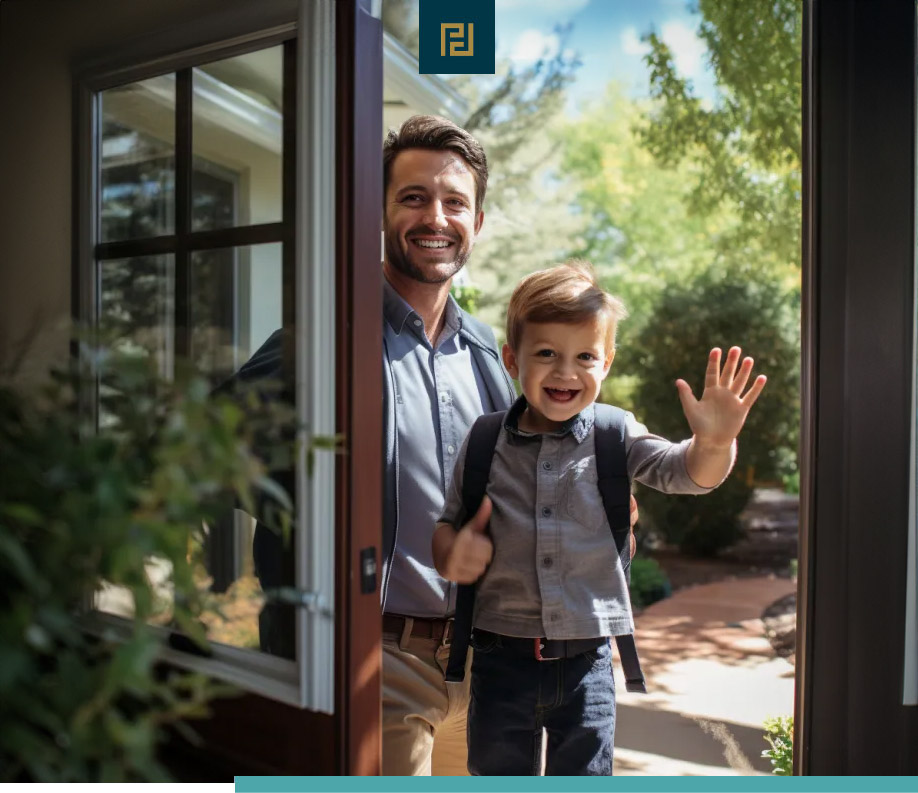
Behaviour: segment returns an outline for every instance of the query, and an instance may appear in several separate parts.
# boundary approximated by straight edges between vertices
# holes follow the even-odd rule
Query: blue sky
[[[583,63],[569,92],[569,113],[582,102],[601,97],[608,82],[614,79],[624,84],[632,95],[646,95],[648,88],[647,68],[642,59],[647,47],[639,40],[644,33],[655,30],[671,48],[680,76],[691,78],[699,95],[713,97],[713,82],[706,60],[706,49],[696,35],[700,17],[690,11],[688,0],[496,0],[496,40],[498,58],[509,57],[519,65],[536,60],[541,53],[555,54],[561,46],[579,54]],[[572,28],[566,41],[561,42],[553,31],[556,25],[571,23]]]

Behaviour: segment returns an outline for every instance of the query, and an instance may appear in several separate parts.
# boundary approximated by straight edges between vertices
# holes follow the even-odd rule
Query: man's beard
[[[443,262],[433,266],[440,268],[447,267],[445,272],[439,269],[433,273],[426,272],[412,261],[410,256],[399,246],[397,237],[389,234],[388,229],[385,234],[385,248],[386,258],[390,266],[407,277],[420,283],[435,284],[443,283],[449,280],[463,268],[470,254],[468,249],[459,251],[454,261],[450,262]]]

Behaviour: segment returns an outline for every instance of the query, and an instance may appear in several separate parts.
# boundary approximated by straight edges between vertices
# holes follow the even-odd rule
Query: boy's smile
[[[511,376],[519,380],[528,404],[527,409],[521,420],[521,429],[538,432],[549,432],[559,429],[561,425],[594,402],[614,357],[614,350],[609,347],[606,323],[599,319],[575,324],[526,322],[517,351],[505,344],[503,350],[504,363]]]

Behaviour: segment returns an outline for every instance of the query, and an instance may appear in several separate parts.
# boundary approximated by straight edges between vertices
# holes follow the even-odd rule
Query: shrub
[[[762,272],[755,275],[713,268],[690,280],[668,285],[661,294],[647,324],[637,331],[634,341],[622,346],[615,364],[620,372],[641,378],[634,392],[634,412],[653,432],[675,440],[687,437],[688,429],[674,383],[680,376],[692,386],[696,399],[701,397],[709,349],[737,344],[755,360],[755,372],[768,375],[767,387],[750,413],[740,438],[737,467],[724,485],[700,499],[696,497],[660,497],[644,488],[638,496],[642,512],[667,541],[677,543],[687,553],[714,554],[740,537],[738,517],[746,503],[755,479],[774,479],[791,470],[795,457],[798,420],[798,358],[795,320],[792,314],[792,294]]]
[[[716,490],[703,496],[685,495],[668,495],[643,486],[636,496],[645,525],[649,519],[652,529],[663,536],[667,542],[677,545],[682,552],[689,555],[705,557],[715,556],[722,549],[730,546],[740,538],[742,531],[739,516],[751,496],[751,488],[740,476],[732,475]]]
[[[632,559],[630,591],[632,606],[636,608],[643,608],[667,597],[671,594],[670,582],[660,566],[655,560],[644,557],[637,556]]]
[[[196,674],[154,674],[160,639],[147,620],[163,607],[162,588],[150,582],[150,562],[169,572],[167,584],[175,591],[164,618],[198,644],[206,642],[201,624],[202,594],[194,582],[203,525],[225,508],[227,491],[251,506],[253,486],[270,488],[260,462],[249,452],[250,425],[238,404],[211,398],[205,381],[191,377],[173,385],[156,380],[148,360],[126,357],[102,358],[102,411],[108,430],[96,433],[94,420],[80,416],[80,407],[87,380],[78,373],[56,373],[39,393],[24,394],[0,380],[0,704],[0,781],[81,781],[163,780],[169,777],[154,757],[164,726],[206,714],[208,700],[229,690]],[[135,615],[116,636],[110,623],[98,623],[96,632],[87,631],[87,615],[79,615],[103,580],[131,594]]]
[[[770,747],[762,752],[762,756],[770,760],[772,765],[772,772],[777,775],[793,775],[793,716],[780,716],[766,719],[764,725],[766,730],[765,739]]]

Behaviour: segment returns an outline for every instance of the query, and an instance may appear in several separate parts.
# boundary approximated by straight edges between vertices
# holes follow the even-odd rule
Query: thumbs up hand
[[[485,571],[493,556],[493,544],[486,532],[492,509],[491,500],[485,495],[477,512],[457,533],[449,526],[449,531],[453,536],[451,546],[441,548],[446,552],[441,555],[442,563],[437,565],[438,569],[446,579],[464,584],[476,582]],[[444,536],[440,529],[448,524],[439,524],[437,535]],[[437,556],[437,542],[435,538],[435,559]]]

